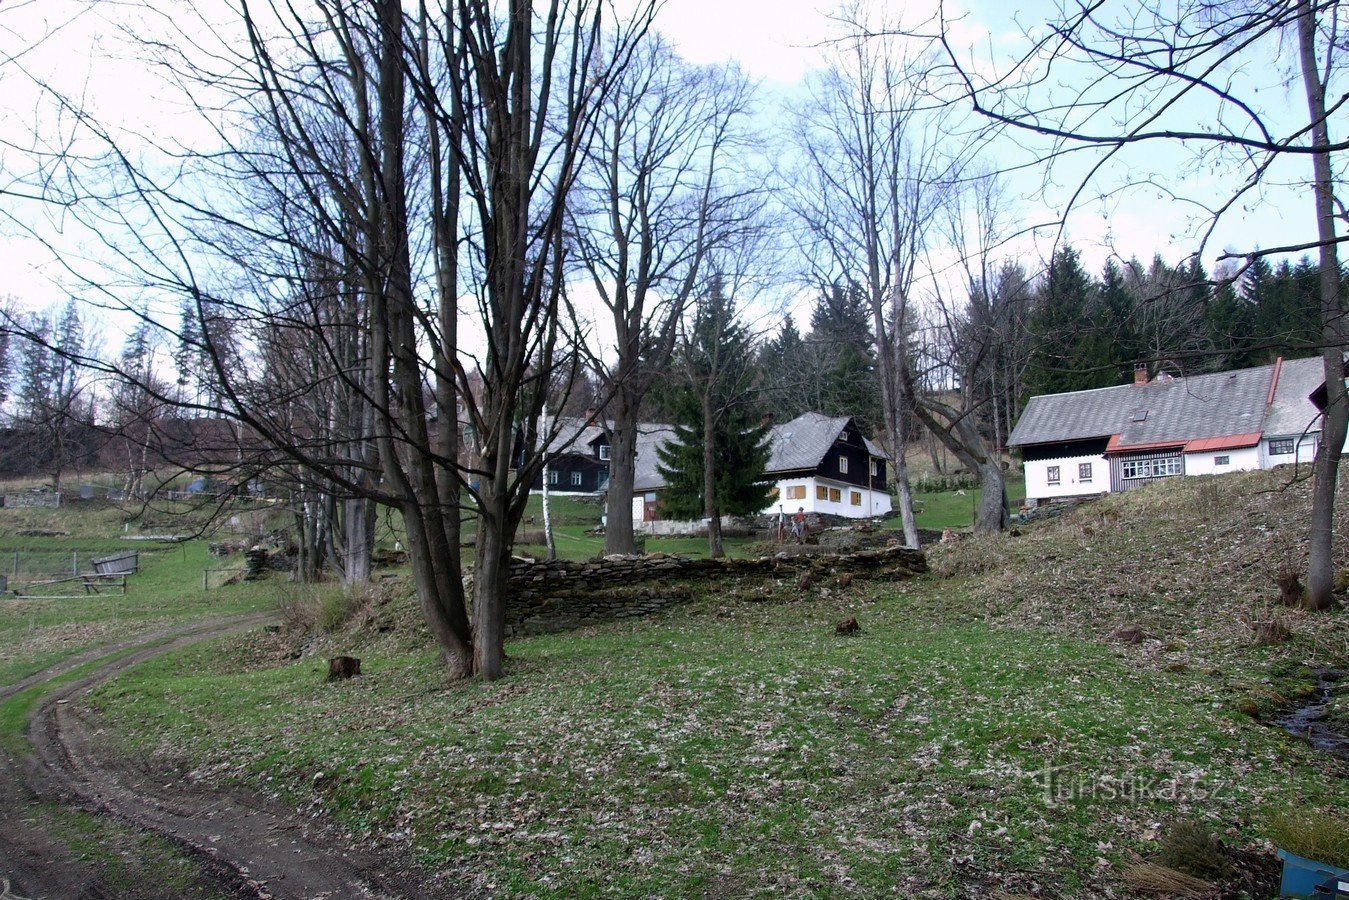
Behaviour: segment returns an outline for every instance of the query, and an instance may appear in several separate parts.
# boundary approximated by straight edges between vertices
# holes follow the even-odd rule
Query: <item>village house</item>
[[[605,427],[592,415],[585,417],[560,417],[554,425],[555,433],[547,448],[550,457],[544,471],[536,477],[530,489],[541,492],[546,477],[550,493],[565,495],[598,494],[607,490],[610,470],[610,443]]]
[[[810,513],[861,519],[889,514],[892,500],[887,485],[886,458],[882,451],[863,435],[850,416],[830,417],[812,411],[770,429],[770,458],[765,470],[765,479],[774,482],[773,500],[763,513],[783,512],[789,516],[801,508]],[[667,426],[645,426],[638,442],[633,504],[634,524],[645,530],[654,530],[661,519],[660,494],[668,485],[659,470],[658,447],[674,439],[674,430]]]
[[[1285,360],[1249,369],[1181,377],[1162,374],[1152,380],[1141,366],[1131,385],[1032,397],[1008,441],[1023,459],[1029,504],[1129,490],[1160,478],[1264,469],[1287,463],[1308,463],[1314,458],[1320,437],[1320,413],[1310,396],[1324,382],[1321,358]]]

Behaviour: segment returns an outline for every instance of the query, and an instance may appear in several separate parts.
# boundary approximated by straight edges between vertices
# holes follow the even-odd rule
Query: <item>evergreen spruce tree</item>
[[[1217,353],[1214,367],[1218,371],[1251,367],[1264,363],[1266,354],[1261,350],[1256,325],[1256,309],[1253,303],[1241,297],[1230,283],[1221,283],[1213,293],[1206,310],[1206,321],[1209,338]]]
[[[857,286],[835,284],[822,291],[812,313],[811,332],[807,339],[815,359],[812,375],[816,383],[814,410],[830,416],[852,416],[864,433],[873,433],[879,423],[880,407],[880,389],[870,327],[870,312],[864,296]]]
[[[1096,342],[1100,344],[1102,338],[1114,370],[1110,384],[1119,384],[1132,377],[1133,366],[1146,355],[1133,325],[1134,295],[1128,288],[1124,274],[1114,260],[1108,260],[1098,286],[1097,298],[1099,326]]]
[[[1092,303],[1097,287],[1081,265],[1078,253],[1069,246],[1056,252],[1037,297],[1036,308],[1029,327],[1034,343],[1026,385],[1030,395],[1068,392],[1113,385],[1118,382],[1112,364],[1109,338],[1092,323]]]
[[[51,315],[40,312],[27,313],[23,325],[30,336],[19,340],[17,369],[16,422],[22,428],[33,428],[49,420],[54,407],[56,367],[55,355],[52,351],[53,325]]]
[[[200,398],[200,386],[202,362],[202,333],[196,305],[190,299],[184,299],[180,307],[180,321],[177,346],[173,354],[180,400],[187,403],[194,402]]]
[[[709,546],[712,557],[725,555],[721,545],[720,516],[756,514],[769,505],[771,485],[762,480],[769,456],[768,427],[755,403],[758,374],[750,339],[736,317],[735,302],[724,294],[719,281],[714,281],[707,295],[697,301],[694,320],[680,348],[675,364],[676,380],[667,400],[675,428],[675,440],[660,449],[658,468],[669,486],[661,498],[664,515],[678,519],[708,518]]]
[[[764,407],[779,421],[788,421],[810,409],[806,384],[812,365],[809,349],[797,329],[792,318],[789,314],[776,335],[762,344],[759,354],[759,366],[762,380],[760,393]]]

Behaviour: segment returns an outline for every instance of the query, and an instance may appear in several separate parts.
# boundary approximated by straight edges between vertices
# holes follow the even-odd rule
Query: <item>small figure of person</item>
[[[786,520],[785,513],[780,506],[776,519],[774,531],[776,542],[780,543],[784,542],[786,534]]]
[[[793,516],[792,527],[792,533],[797,543],[803,543],[805,538],[806,524],[806,519],[803,507],[799,507],[797,513]]]

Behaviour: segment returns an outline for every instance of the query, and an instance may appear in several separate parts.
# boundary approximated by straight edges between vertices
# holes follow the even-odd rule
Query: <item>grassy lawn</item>
[[[511,678],[497,683],[445,687],[432,653],[397,653],[370,641],[360,650],[366,675],[351,684],[327,685],[319,662],[235,670],[239,656],[208,647],[142,667],[101,692],[98,700],[139,749],[214,764],[219,779],[265,779],[297,807],[328,812],[353,830],[411,844],[428,867],[469,874],[482,889],[532,897],[680,895],[962,893],[978,882],[1024,891],[1051,872],[1066,896],[1089,894],[1116,883],[1131,854],[1155,847],[1158,822],[1192,817],[1254,837],[1268,808],[1304,803],[1342,809],[1349,805],[1349,783],[1278,731],[1258,727],[1233,707],[1225,681],[1200,673],[1141,670],[1118,648],[1043,632],[999,629],[961,611],[969,600],[963,585],[922,585],[772,606],[726,605],[714,598],[647,621],[512,642]],[[865,623],[860,636],[838,637],[831,624],[847,612]]]
[[[915,517],[919,529],[935,530],[969,528],[973,525],[974,513],[982,493],[977,487],[963,491],[954,491],[923,493],[915,493],[914,500],[917,509]],[[1014,512],[1025,498],[1025,476],[1017,476],[1006,483],[1009,506]],[[898,518],[890,520],[891,527],[898,527]]]

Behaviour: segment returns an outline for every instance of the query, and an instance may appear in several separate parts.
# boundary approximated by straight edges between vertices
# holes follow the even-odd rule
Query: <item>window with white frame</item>
[[[1093,476],[1093,467],[1092,463],[1079,463],[1079,482],[1086,483],[1091,483]]]
[[[1269,440],[1268,451],[1270,455],[1292,455],[1295,451],[1295,441],[1292,437],[1291,438]]]
[[[1137,480],[1175,476],[1183,474],[1183,464],[1179,456],[1132,460],[1127,460],[1121,463],[1121,476],[1127,480]]]
[[[840,454],[838,461],[838,471],[842,474],[848,474],[848,461],[847,457]]]
[[[1213,462],[1214,466],[1226,466],[1230,464],[1230,455],[1219,455],[1214,457]]]
[[[883,477],[883,463],[879,460],[873,460],[871,463],[871,470],[872,476],[878,478]]]
[[[600,444],[598,447],[598,457],[600,460],[607,461],[611,459],[610,450],[610,444]]]
[[[579,471],[575,471],[571,473],[571,486],[581,486],[583,478],[583,473]]]
[[[559,479],[559,475],[558,471],[554,469],[550,469],[548,472],[548,483],[554,485],[558,483]]]
[[[1060,466],[1048,466],[1046,471],[1047,479],[1047,483],[1052,485],[1061,483],[1061,470]]]

